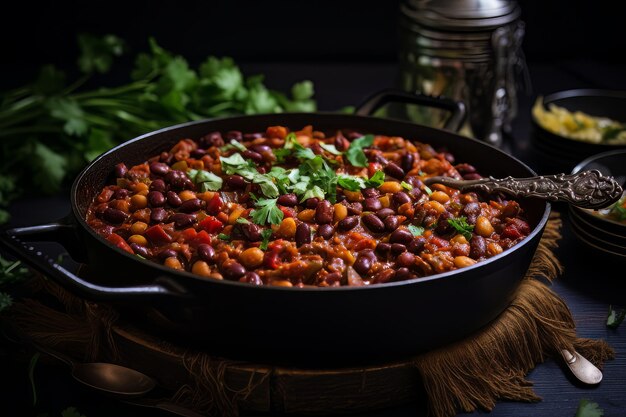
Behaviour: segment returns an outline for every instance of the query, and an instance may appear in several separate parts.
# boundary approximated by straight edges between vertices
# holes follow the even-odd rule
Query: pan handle
[[[80,245],[73,225],[66,218],[56,222],[41,225],[0,230],[0,246],[32,268],[48,277],[65,288],[87,298],[98,301],[112,301],[129,296],[145,298],[156,298],[166,296],[184,297],[188,295],[182,289],[170,284],[167,278],[157,279],[155,284],[129,287],[106,287],[89,282],[81,278],[57,263],[46,254],[29,244],[30,241],[53,241],[62,244],[69,252],[70,247],[78,248]]]
[[[374,94],[366,99],[364,102],[359,105],[355,111],[355,115],[367,116],[371,115],[378,109],[386,104],[394,102],[420,105],[442,109],[450,112],[450,116],[444,125],[444,129],[455,131],[459,131],[466,119],[466,108],[463,102],[458,102],[448,98],[429,96],[420,93],[416,94],[394,89],[387,89]]]

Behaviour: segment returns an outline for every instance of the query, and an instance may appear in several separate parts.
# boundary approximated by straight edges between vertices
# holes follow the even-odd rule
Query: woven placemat
[[[560,297],[549,289],[549,284],[560,272],[561,268],[552,251],[560,237],[561,220],[554,215],[549,221],[530,268],[508,309],[489,325],[472,336],[445,347],[408,359],[356,368],[300,369],[228,360],[163,341],[124,322],[110,306],[83,301],[46,279],[38,279],[36,291],[60,301],[51,306],[36,296],[16,303],[9,312],[1,317],[5,326],[42,346],[61,351],[79,361],[108,361],[134,368],[155,378],[172,403],[205,415],[234,416],[247,411],[315,415],[326,415],[378,409],[416,401],[425,391],[430,413],[437,417],[453,416],[459,411],[492,410],[497,400],[540,401],[524,375],[549,356],[558,355],[561,349],[577,350],[597,366],[613,356],[613,351],[604,341],[578,338],[570,311]]]

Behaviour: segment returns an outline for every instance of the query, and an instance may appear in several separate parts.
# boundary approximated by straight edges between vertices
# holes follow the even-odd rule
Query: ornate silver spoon
[[[434,177],[426,178],[423,182],[428,185],[437,183],[463,191],[482,191],[488,193],[502,192],[517,197],[539,198],[553,202],[565,202],[582,208],[597,209],[609,206],[614,203],[622,196],[623,190],[621,185],[612,177],[603,175],[597,170],[588,170],[572,174],[545,175],[525,178],[518,178],[508,177],[500,179],[489,177],[476,180],[459,180],[448,177]]]

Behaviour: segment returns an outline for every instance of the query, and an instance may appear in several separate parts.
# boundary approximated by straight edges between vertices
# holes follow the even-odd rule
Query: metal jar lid
[[[418,25],[445,30],[465,31],[490,30],[510,23],[519,18],[521,11],[517,3],[510,0],[405,0],[401,5],[401,13]]]

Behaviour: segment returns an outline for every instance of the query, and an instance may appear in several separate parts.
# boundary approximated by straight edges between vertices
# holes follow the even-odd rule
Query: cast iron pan
[[[113,166],[121,161],[130,166],[143,162],[149,157],[169,148],[182,138],[197,138],[211,131],[239,130],[245,132],[264,131],[268,125],[284,125],[296,130],[311,123],[315,129],[332,132],[341,129],[401,136],[447,148],[459,161],[474,164],[483,175],[524,177],[536,175],[525,164],[492,146],[445,130],[426,127],[402,121],[376,118],[367,115],[389,100],[441,107],[453,112],[447,128],[460,126],[465,114],[462,106],[451,101],[398,93],[383,92],[371,98],[353,115],[329,113],[302,113],[243,116],[201,121],[166,128],[131,140],[107,152],[91,163],[74,181],[70,196],[72,211],[65,221],[45,225],[1,231],[0,241],[5,248],[68,289],[88,299],[111,302],[118,306],[127,319],[178,342],[202,347],[212,353],[235,359],[267,361],[312,366],[382,361],[413,355],[460,339],[487,324],[505,309],[528,268],[548,219],[550,204],[538,199],[521,202],[533,230],[525,240],[510,250],[468,268],[420,279],[355,288],[303,288],[259,287],[241,283],[206,279],[140,259],[114,247],[89,228],[84,219],[86,210],[94,197],[110,178]],[[51,240],[62,242],[77,261],[86,263],[90,272],[85,279],[74,275],[23,241]]]

